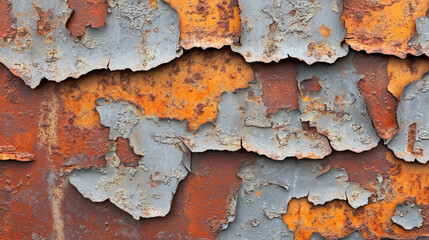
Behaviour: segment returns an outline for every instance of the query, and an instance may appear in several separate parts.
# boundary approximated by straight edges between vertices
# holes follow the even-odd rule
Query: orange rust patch
[[[55,22],[54,21],[54,15],[52,9],[48,10],[47,12],[45,11],[41,8],[34,5],[34,7],[36,10],[39,17],[39,18],[37,21],[37,32],[39,35],[39,36],[43,37],[50,33],[53,30]]]
[[[166,0],[178,13],[179,17],[180,35],[180,45],[186,49],[189,49],[195,47],[201,47],[204,49],[209,47],[220,48],[225,45],[229,45],[234,42],[238,41],[241,34],[241,22],[239,14],[240,11],[237,0]]]
[[[113,100],[120,99],[131,102],[144,110],[144,114],[148,116],[181,120],[188,120],[188,128],[195,131],[202,124],[217,120],[217,104],[222,92],[232,92],[237,89],[247,87],[249,82],[253,80],[253,72],[251,68],[241,57],[227,49],[202,51],[197,49],[185,53],[182,57],[148,72],[114,71],[99,71],[86,75],[75,81],[67,82],[61,90],[61,97],[65,102],[67,111],[78,116],[75,120],[75,126],[91,128],[99,125],[99,118],[95,108],[95,99],[102,97]]]
[[[81,36],[85,35],[86,31],[86,26],[90,26],[93,28],[99,28],[105,26],[106,22],[106,16],[108,12],[109,7],[106,0],[68,0],[68,6],[74,10],[71,16],[68,20],[66,26],[70,31],[72,36]]]
[[[423,149],[416,149],[414,145],[415,145],[417,133],[417,124],[415,123],[411,123],[408,128],[407,145],[407,149],[412,155],[417,156],[423,156]]]
[[[322,24],[319,28],[320,29],[318,29],[320,33],[323,37],[327,37],[330,36],[331,30],[329,28]]]
[[[380,137],[384,139],[390,139],[394,136],[398,129],[396,114],[396,110],[398,103],[397,99],[387,91],[387,87],[389,83],[387,72],[387,57],[379,55],[366,55],[362,53],[357,53],[353,58],[352,62],[357,71],[365,77],[359,81],[358,86],[367,107],[370,116],[377,132]]]
[[[119,137],[116,142],[116,154],[122,162],[126,164],[126,166],[136,166],[138,165],[138,161],[142,158],[142,156],[136,155],[133,150],[131,146],[129,144],[129,140],[121,137]]]
[[[10,160],[23,161],[25,162],[30,161],[34,161],[35,159],[34,155],[31,154],[26,152],[18,152],[13,146],[7,145],[3,145],[1,146],[0,147],[0,160]]]
[[[425,213],[429,208],[429,165],[423,165],[415,163],[408,163],[394,157],[393,153],[381,145],[377,148],[369,152],[374,152],[365,157],[355,153],[357,159],[364,159],[364,164],[354,164],[355,159],[347,159],[348,154],[336,153],[337,156],[342,156],[341,167],[345,168],[349,176],[349,181],[356,181],[361,184],[366,182],[365,187],[376,195],[370,199],[372,200],[385,194],[384,200],[377,201],[356,209],[349,206],[346,201],[337,200],[318,206],[313,205],[305,199],[292,199],[289,203],[287,213],[283,216],[283,220],[294,233],[295,239],[309,239],[313,233],[318,233],[329,240],[344,237],[356,230],[362,231],[364,239],[379,239],[383,238],[402,239],[415,239],[420,236],[429,236],[429,222],[425,221],[422,227],[408,231],[393,223],[390,219],[394,212],[396,205],[408,200],[413,200],[421,209],[425,219]],[[383,173],[383,183],[377,185],[376,175]],[[362,172],[371,172],[375,176],[361,176]],[[337,161],[329,161],[330,165]]]
[[[395,55],[404,59],[408,53],[415,55],[423,54],[419,50],[410,48],[407,43],[416,34],[416,29],[415,20],[420,17],[424,16],[429,7],[429,1],[425,0],[381,0],[377,1],[367,0],[344,0],[344,9],[340,18],[344,21],[347,30],[346,41],[354,50],[364,50],[369,53],[379,53]]]
[[[317,59],[322,59],[322,57],[327,56],[331,58],[334,54],[334,50],[329,47],[324,40],[321,44],[316,44],[314,41],[310,42],[308,46],[307,45],[308,51],[307,49],[306,55],[309,57],[314,55]]]
[[[424,74],[429,71],[429,62],[427,57],[416,57],[410,56],[405,59],[399,59],[395,57],[388,57],[387,72],[389,79],[388,89],[399,101],[403,90],[406,85],[412,82],[420,80]]]
[[[12,13],[13,8],[12,4],[10,0],[2,0],[4,1],[0,1],[0,37],[3,38],[3,41],[6,41],[8,38],[11,39],[15,38],[17,31],[13,26],[15,24],[15,20]]]
[[[298,102],[299,92],[296,80],[297,71],[296,66],[297,61],[288,59],[279,63],[261,64],[255,65],[255,69],[261,82],[264,102],[268,108],[267,113],[275,114],[280,109],[285,109],[294,110],[299,108]]]

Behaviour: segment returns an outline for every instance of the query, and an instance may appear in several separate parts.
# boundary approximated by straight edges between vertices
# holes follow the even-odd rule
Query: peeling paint
[[[19,1],[12,1],[12,15],[16,22],[16,29],[22,29],[23,34],[18,34],[13,38],[8,37],[2,41],[2,48],[0,48],[0,61],[4,64],[16,75],[23,79],[27,85],[34,88],[40,84],[41,79],[45,78],[49,80],[59,82],[69,77],[76,78],[93,70],[107,68],[111,70],[130,69],[134,71],[151,69],[161,64],[168,62],[182,54],[179,44],[179,36],[178,15],[169,5],[161,1],[156,1],[159,8],[153,9],[147,1],[125,0],[110,1],[111,14],[107,14],[105,27],[98,29],[87,29],[86,34],[79,38],[71,37],[66,25],[72,11],[64,1],[47,1],[30,3]],[[48,50],[50,57],[45,57]]]
[[[240,12],[242,33],[241,34],[240,43],[231,46],[232,50],[241,54],[249,62],[256,62],[254,61],[266,62],[277,61],[290,57],[299,59],[309,64],[316,62],[325,62],[332,63],[338,58],[345,56],[348,51],[348,46],[341,44],[344,39],[346,32],[339,18],[342,11],[342,2],[334,0],[337,4],[337,11],[331,9],[332,0],[317,0],[313,1],[301,0],[285,1],[287,0],[264,1],[242,0],[240,3],[241,14]],[[326,34],[327,30],[323,32],[319,32],[320,26],[324,29],[330,29],[330,35]]]
[[[86,27],[89,26],[93,28],[100,28],[106,25],[106,16],[108,13],[109,6],[106,0],[67,0],[67,3],[70,8],[73,9],[73,12],[66,24],[67,28],[70,32],[71,36],[84,36],[86,32]]]
[[[301,120],[309,123],[311,127],[316,127],[318,132],[328,137],[333,148],[338,151],[350,150],[356,152],[368,151],[377,145],[379,138],[373,126],[364,101],[359,92],[357,87],[359,80],[364,77],[357,72],[352,63],[353,53],[350,53],[346,58],[342,59],[331,65],[321,63],[310,66],[303,64],[298,65],[298,72],[297,79],[300,92],[300,98],[299,102],[301,114]],[[316,78],[320,86],[320,90],[316,92],[305,90],[305,82],[310,80]]]
[[[395,209],[394,215],[391,218],[393,222],[401,226],[406,230],[410,230],[416,227],[421,227],[423,222],[423,219],[421,213],[421,209],[412,202],[408,201],[407,201],[402,204],[398,204]]]
[[[426,104],[429,100],[429,73],[426,73],[420,81],[413,82],[406,86],[402,93],[397,112],[398,121],[400,128],[398,132],[388,145],[388,146],[395,154],[398,157],[411,162],[416,160],[421,163],[427,163],[429,160],[429,124],[427,120],[429,112],[428,106]]]
[[[13,160],[25,162],[32,161],[36,160],[35,159],[34,155],[27,152],[22,152],[16,151],[15,147],[8,145],[4,145],[0,146],[0,160]]]

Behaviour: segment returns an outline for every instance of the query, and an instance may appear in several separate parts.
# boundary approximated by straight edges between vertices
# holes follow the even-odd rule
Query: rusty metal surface
[[[30,161],[34,161],[35,159],[34,155],[27,152],[20,152],[15,149],[15,147],[8,145],[4,145],[0,146],[0,160],[13,160],[26,162]]]
[[[345,56],[348,51],[348,46],[341,44],[346,34],[346,31],[339,18],[342,11],[342,1],[333,0],[317,0],[313,1],[301,0],[294,0],[290,1],[286,0],[261,1],[255,0],[242,0],[240,3],[241,14],[240,12],[242,30],[239,44],[235,44],[231,46],[232,50],[241,54],[249,62],[256,62],[254,61],[266,62],[277,61],[290,57],[299,59],[309,64],[316,62],[325,62],[332,63],[338,58]]]
[[[178,15],[170,6],[162,1],[145,1],[125,0],[109,1],[111,13],[106,16],[106,24],[105,28],[95,29],[89,28],[84,36],[77,38],[72,37],[65,26],[72,12],[65,1],[11,1],[7,7],[10,21],[3,24],[12,24],[6,27],[6,32],[0,32],[2,36],[0,52],[0,61],[4,64],[16,75],[23,79],[27,85],[33,88],[39,85],[42,78],[58,82],[70,77],[76,78],[95,69],[105,69],[116,70],[120,69],[147,70],[180,56],[182,52],[179,46],[179,36]],[[12,30],[15,34],[9,34]]]
[[[406,161],[414,161],[416,160],[421,163],[427,163],[429,160],[429,128],[428,117],[429,110],[427,104],[429,100],[429,73],[426,73],[419,81],[411,83],[405,87],[402,93],[397,112],[399,126],[401,126],[398,132],[388,145],[389,148],[394,152],[396,156],[405,160]]]
[[[398,204],[395,209],[395,212],[391,219],[395,223],[401,226],[406,230],[410,230],[414,228],[418,228],[422,226],[423,220],[421,213],[421,209],[412,202],[411,201],[407,201],[402,204]]]
[[[377,145],[379,138],[373,126],[364,101],[359,92],[358,85],[359,80],[363,78],[354,67],[352,62],[353,56],[353,51],[345,58],[339,60],[332,65],[321,63],[310,66],[303,64],[298,65],[298,72],[297,79],[300,92],[300,97],[299,102],[302,121],[309,122],[311,127],[316,127],[318,132],[328,137],[333,148],[338,151],[350,150],[356,152],[360,152],[372,149]],[[306,90],[306,86],[318,85],[318,88],[312,87]],[[306,83],[310,81],[315,83]]]
[[[429,2],[425,0],[396,0],[392,1],[388,0],[375,1],[369,0],[344,0],[344,9],[340,18],[345,22],[345,27],[348,31],[345,40],[354,50],[364,50],[368,53],[381,53],[391,55],[395,55],[401,58],[405,58],[409,54],[417,55],[428,54],[424,47],[428,43],[424,43],[426,36],[424,32],[425,13],[429,8]]]
[[[193,0],[166,0],[177,12],[179,16],[180,30],[180,43],[183,48],[188,49],[195,47],[200,47],[204,49],[209,48],[220,48],[225,45],[230,45],[239,41],[239,39],[241,32],[241,25],[238,2],[237,0],[219,0],[215,1]]]

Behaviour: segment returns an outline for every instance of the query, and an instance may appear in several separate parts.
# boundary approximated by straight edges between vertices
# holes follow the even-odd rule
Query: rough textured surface
[[[39,85],[42,78],[58,82],[70,77],[76,78],[92,70],[106,68],[113,70],[121,69],[142,70],[147,70],[180,56],[182,52],[179,46],[179,36],[178,15],[170,6],[160,0],[149,2],[145,1],[127,0],[108,1],[112,12],[106,18],[106,27],[98,29],[89,28],[84,36],[80,38],[72,38],[65,25],[72,11],[64,1],[49,0],[41,2],[35,1],[30,2],[13,1],[10,8],[13,17],[16,34],[11,37],[4,37],[1,42],[0,55],[0,61],[4,64],[16,75],[23,79],[26,84],[33,88]],[[9,35],[10,29],[6,28],[7,32],[1,31],[0,35]]]
[[[417,49],[424,54],[429,57],[429,10],[428,8],[426,15],[416,19],[416,35],[410,40],[409,44],[412,48]]]
[[[388,90],[399,100],[400,100],[402,92],[405,86],[412,82],[420,80],[425,73],[429,71],[429,60],[425,57],[416,57],[410,56],[405,59],[401,59],[394,57],[389,57],[387,67],[387,74],[389,78]]]
[[[360,152],[368,150],[375,147],[379,140],[376,132],[372,124],[363,99],[360,94],[357,86],[359,81],[363,76],[359,74],[352,63],[353,52],[347,57],[337,61],[334,65],[329,65],[321,63],[310,66],[303,64],[298,65],[298,72],[297,79],[300,92],[300,99],[299,101],[302,121],[309,122],[311,127],[316,127],[318,132],[328,137],[333,148],[338,151],[349,150],[356,152]],[[307,91],[303,83],[307,81],[317,81],[320,86],[316,91]]]
[[[348,51],[348,46],[341,44],[344,39],[346,32],[344,27],[341,23],[339,18],[342,11],[342,2],[335,0],[294,0],[290,1],[286,0],[260,1],[258,0],[240,0],[242,34],[241,34],[240,43],[231,46],[232,50],[241,53],[247,62],[253,62],[257,61],[266,62],[277,61],[290,57],[299,59],[309,64],[316,62],[326,62],[333,63],[337,58],[345,56]]]
[[[416,34],[420,34],[422,37],[420,41],[423,40],[424,35],[421,26],[416,32],[416,20],[424,15],[429,8],[429,2],[425,0],[381,0],[377,1],[367,0],[344,0],[344,9],[341,18],[345,23],[345,27],[347,30],[346,41],[354,50],[364,50],[368,53],[379,53],[395,55],[401,58],[405,58],[407,54],[420,55],[424,53],[422,48],[415,44],[408,44]]]
[[[22,152],[16,151],[15,147],[8,145],[4,145],[0,146],[0,160],[13,160],[26,162],[30,161],[34,161],[35,159],[34,155],[27,152]]]
[[[401,226],[406,230],[410,230],[416,227],[421,227],[423,222],[423,219],[421,213],[421,209],[412,202],[411,201],[407,201],[402,204],[397,205],[395,209],[395,212],[391,219],[395,223]]]
[[[219,233],[216,239],[294,239],[294,233],[282,223],[282,215],[286,213],[289,201],[293,198],[300,198],[307,197],[307,199],[317,205],[336,199],[346,200],[346,185],[349,184],[347,173],[343,170],[332,169],[324,173],[324,168],[316,161],[301,160],[297,161],[290,159],[280,162],[275,162],[265,158],[258,158],[255,163],[243,165],[238,175],[243,182],[239,192],[235,220],[229,224],[227,229]],[[371,194],[365,196],[366,200]]]
[[[68,0],[67,2],[69,7],[74,10],[72,14],[68,20],[66,26],[70,31],[71,36],[84,36],[86,32],[86,27],[89,26],[93,28],[99,28],[105,26],[106,22],[106,15],[108,14],[108,10],[109,6],[106,0]]]
[[[421,163],[427,163],[429,160],[429,106],[426,104],[429,100],[429,73],[426,73],[420,81],[414,82],[406,86],[401,96],[401,100],[399,103],[397,113],[400,129],[391,142],[389,142],[388,147],[394,152],[396,156],[405,160],[406,161],[414,161],[416,160]]]
[[[241,32],[241,26],[238,2],[237,0],[178,0],[165,0],[178,12],[180,27],[180,45],[186,49],[189,49],[195,47],[200,47],[204,49],[211,47],[214,48],[220,48],[225,45],[229,45],[235,42],[238,42]]]

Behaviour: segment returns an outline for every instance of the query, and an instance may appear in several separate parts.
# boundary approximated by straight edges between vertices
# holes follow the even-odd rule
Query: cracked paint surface
[[[341,59],[332,65],[322,63],[311,66],[303,64],[298,65],[298,72],[297,79],[300,92],[299,104],[301,113],[300,117],[302,121],[309,122],[310,126],[316,127],[318,132],[328,137],[333,148],[338,151],[350,150],[356,152],[368,151],[377,145],[379,138],[373,126],[364,101],[360,94],[357,86],[359,81],[363,76],[359,74],[351,62],[354,53],[350,53],[347,58]],[[317,81],[318,87],[306,90],[307,85],[303,84],[308,81]]]
[[[344,27],[341,23],[339,18],[342,11],[342,2],[335,0],[317,0],[313,1],[301,0],[290,1],[286,0],[261,1],[253,0],[242,0],[240,3],[241,14],[240,12],[242,30],[239,44],[235,44],[231,46],[232,50],[241,54],[249,62],[269,62],[273,61],[277,62],[288,57],[297,58],[309,64],[316,62],[325,62],[332,63],[338,58],[345,56],[348,51],[348,46],[341,44],[344,39],[346,32]]]
[[[418,42],[424,40],[425,35],[422,24],[424,21],[418,19],[424,16],[429,8],[429,2],[424,0],[396,0],[392,1],[388,0],[375,1],[367,0],[344,0],[344,9],[341,18],[345,23],[345,27],[347,30],[347,34],[345,40],[352,48],[359,51],[364,50],[368,53],[380,53],[397,56],[401,58],[405,58],[407,54],[420,55],[424,54],[424,48],[419,47]],[[415,36],[421,36],[421,38],[412,39]],[[416,30],[416,22],[419,27]],[[413,44],[413,40],[418,41]]]
[[[233,43],[238,42],[241,32],[241,26],[238,2],[237,0],[229,0],[225,1],[215,0],[205,0],[183,0],[179,1],[175,0],[166,0],[178,13],[179,17],[180,31],[180,45],[186,49],[189,49],[195,47],[200,47],[204,49],[209,48],[220,48],[225,45],[230,45]]]
[[[394,152],[396,156],[405,160],[406,161],[417,161],[421,163],[427,163],[429,160],[429,132],[428,113],[429,109],[426,104],[429,100],[429,73],[426,73],[420,81],[414,82],[407,85],[402,93],[397,112],[398,120],[400,128],[398,132],[388,145],[389,148]]]
[[[151,69],[163,63],[168,62],[182,54],[179,44],[179,36],[178,15],[170,6],[160,0],[150,3],[146,1],[123,0],[109,1],[111,13],[106,16],[106,27],[98,29],[88,28],[85,35],[80,38],[73,38],[66,27],[66,23],[72,11],[64,1],[25,2],[19,1],[12,1],[8,8],[13,19],[16,33],[11,37],[4,37],[1,42],[0,55],[0,61],[4,64],[16,75],[23,79],[27,85],[33,88],[38,86],[42,78],[59,82],[69,77],[76,78],[93,70],[107,68],[111,70],[130,69],[134,71]],[[11,29],[6,28],[6,32],[2,31],[1,35],[8,35]]]

